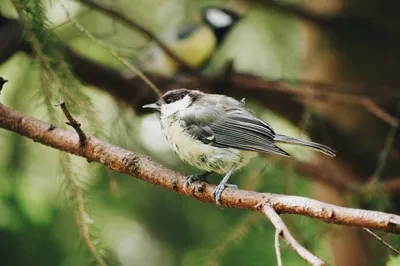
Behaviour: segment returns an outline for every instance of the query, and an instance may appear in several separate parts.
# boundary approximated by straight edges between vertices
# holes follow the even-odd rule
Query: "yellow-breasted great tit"
[[[279,134],[267,123],[254,116],[244,107],[243,103],[225,95],[207,94],[197,90],[178,89],[166,92],[157,103],[146,105],[142,108],[150,108],[157,111],[163,132],[170,145],[182,160],[206,172],[205,173],[188,176],[185,182],[185,189],[193,180],[205,180],[206,176],[212,173],[224,174],[225,176],[214,191],[214,196],[217,204],[219,204],[223,190],[228,186],[227,182],[232,174],[260,152],[289,156],[287,152],[280,148],[275,144],[284,143],[308,147],[332,157],[336,156],[335,151],[327,146],[313,142],[302,140]]]
[[[176,55],[190,66],[196,68],[204,67],[206,63],[210,60],[213,54],[222,43],[229,32],[241,18],[241,15],[230,9],[220,7],[211,6],[201,9],[201,23],[193,23],[180,28],[171,28],[161,35],[161,39],[171,50]],[[142,70],[167,76],[173,75],[181,70],[179,64],[171,58],[159,47],[156,46],[149,49],[140,61],[139,65]],[[126,72],[124,76],[130,77],[135,74]]]

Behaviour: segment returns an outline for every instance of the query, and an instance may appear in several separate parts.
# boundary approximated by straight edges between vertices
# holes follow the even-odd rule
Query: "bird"
[[[244,107],[244,102],[222,94],[210,94],[199,91],[183,88],[168,91],[155,103],[144,105],[143,108],[149,108],[156,111],[163,133],[171,147],[183,161],[204,171],[201,173],[187,176],[184,185],[184,191],[193,181],[207,181],[206,177],[213,173],[225,175],[222,180],[212,193],[217,205],[220,205],[222,193],[227,186],[238,187],[227,183],[229,178],[238,170],[244,166],[259,153],[267,153],[289,157],[289,153],[276,145],[280,143],[297,145],[314,149],[331,157],[335,157],[335,151],[329,147],[318,143],[298,139],[278,133],[266,122],[253,115],[249,110]]]
[[[201,11],[201,23],[191,23],[184,26],[171,28],[162,34],[160,38],[172,52],[185,62],[191,67],[201,69],[205,67],[219,47],[222,45],[227,35],[242,17],[239,13],[225,7],[211,6],[206,6]],[[142,70],[166,76],[171,76],[183,70],[182,66],[168,55],[160,47],[155,45],[148,50],[138,64]],[[124,71],[124,78],[131,78],[135,75],[129,71]]]

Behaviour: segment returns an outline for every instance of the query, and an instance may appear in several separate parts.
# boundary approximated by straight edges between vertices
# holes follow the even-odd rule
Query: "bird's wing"
[[[289,154],[275,145],[274,140],[275,133],[272,128],[268,124],[245,111],[238,108],[224,111],[224,114],[208,124],[197,123],[193,123],[187,126],[186,131],[195,138],[207,144],[223,148],[233,148],[252,151],[279,154],[285,156],[289,156]]]

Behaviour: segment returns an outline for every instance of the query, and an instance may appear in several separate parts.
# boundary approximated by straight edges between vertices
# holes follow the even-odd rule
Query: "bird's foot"
[[[214,189],[213,194],[213,196],[215,200],[216,205],[219,206],[221,205],[220,202],[222,194],[222,192],[226,189],[224,188],[230,187],[236,189],[238,188],[238,186],[233,184],[227,184],[221,183]]]
[[[196,174],[187,176],[184,182],[184,188],[183,188],[185,193],[186,193],[187,187],[192,184],[192,183],[196,181],[200,181],[208,183],[207,178],[207,176],[211,174],[212,173],[206,172],[204,173]]]

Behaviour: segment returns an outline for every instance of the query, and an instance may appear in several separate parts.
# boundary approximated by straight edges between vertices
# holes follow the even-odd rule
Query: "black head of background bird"
[[[201,13],[202,21],[207,25],[213,30],[217,40],[217,44],[221,44],[229,32],[241,19],[242,15],[234,11],[234,10],[222,7],[211,6],[207,6],[202,9]]]

